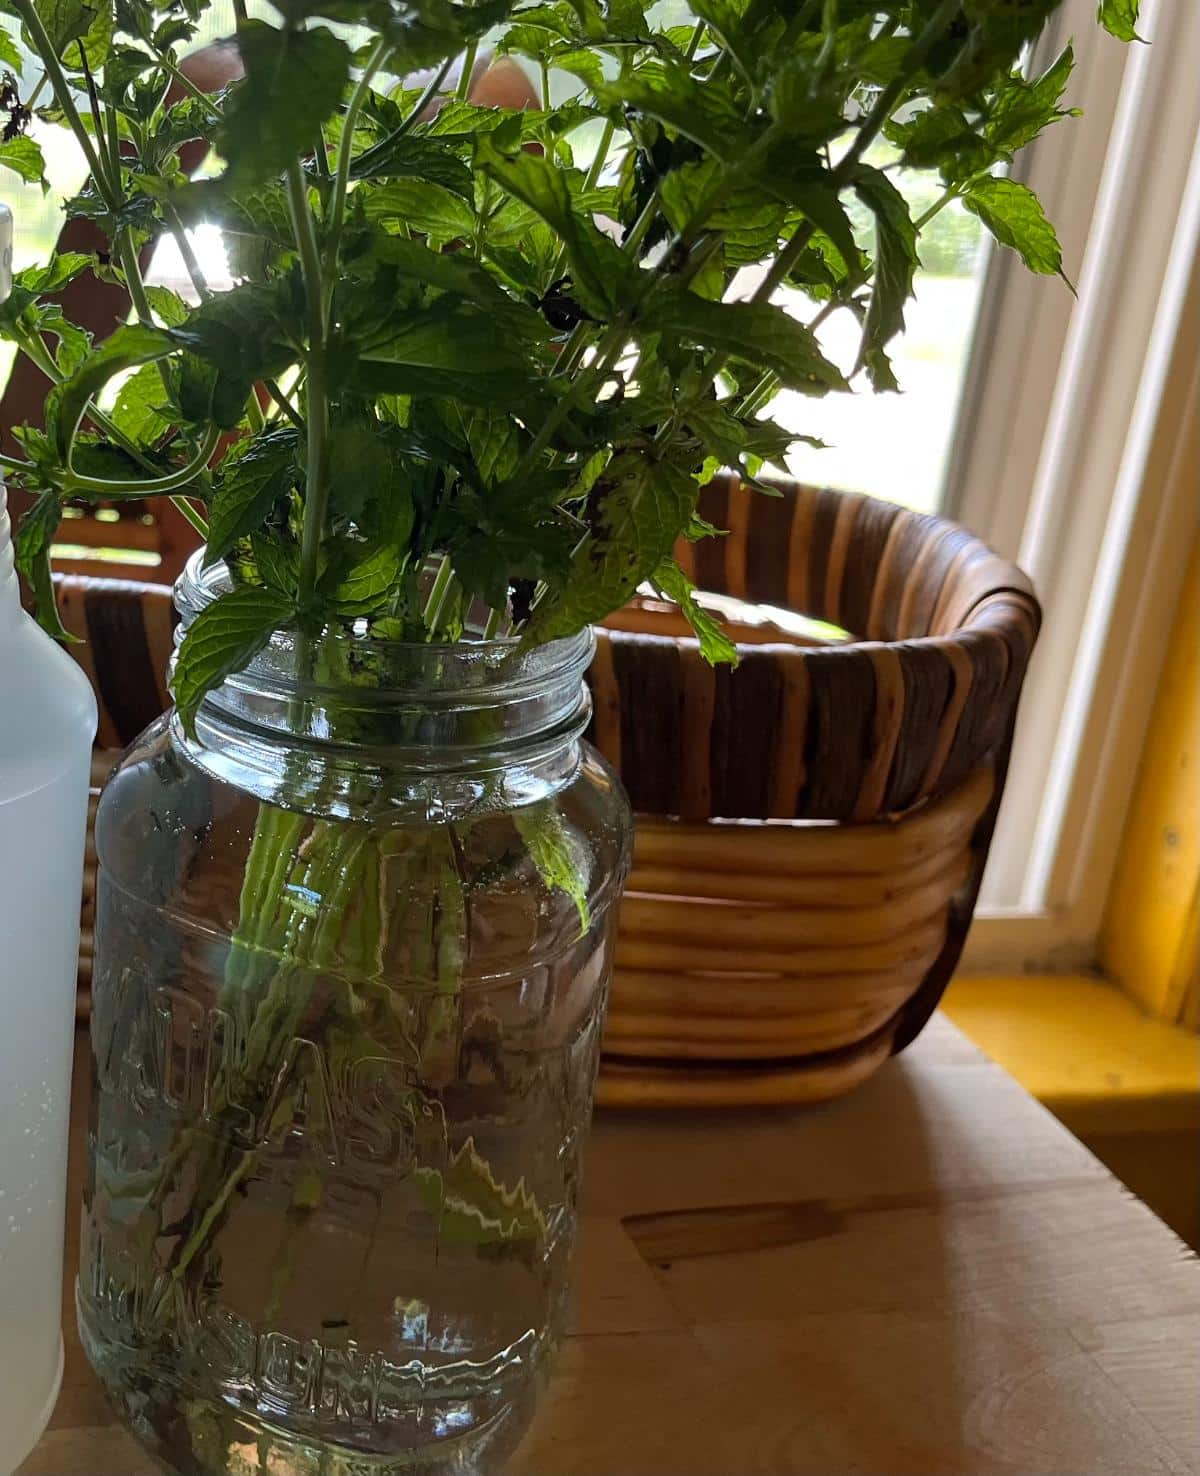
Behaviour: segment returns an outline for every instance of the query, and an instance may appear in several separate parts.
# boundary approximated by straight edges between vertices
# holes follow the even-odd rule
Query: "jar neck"
[[[272,803],[335,817],[412,822],[453,819],[532,803],[571,781],[580,764],[580,739],[592,711],[584,676],[594,645],[590,632],[528,651],[512,640],[431,645],[381,642],[352,629],[332,628],[315,637],[280,631],[248,667],[208,693],[198,713],[194,740],[173,720],[176,739],[200,767]],[[177,584],[175,597],[181,616],[177,646],[195,615],[229,584],[224,571],[201,574],[193,561]]]

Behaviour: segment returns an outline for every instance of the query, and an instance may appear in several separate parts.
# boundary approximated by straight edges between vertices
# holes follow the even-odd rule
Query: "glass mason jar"
[[[155,722],[124,756],[103,794],[95,827],[99,867],[92,1039],[93,1099],[78,1305],[84,1347],[109,1394],[139,1437],[176,1472],[209,1476],[364,1476],[497,1470],[524,1430],[564,1315],[580,1173],[611,967],[616,902],[628,863],[632,821],[618,780],[587,744],[589,633],[526,652],[510,641],[437,646],[386,644],[349,631],[313,640],[284,634],[204,700],[193,741],[172,713]],[[191,565],[175,590],[184,625],[212,598],[221,577]]]

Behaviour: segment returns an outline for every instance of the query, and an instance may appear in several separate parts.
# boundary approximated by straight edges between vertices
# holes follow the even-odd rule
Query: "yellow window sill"
[[[1135,1003],[1110,984],[1087,976],[968,976],[954,979],[942,1005],[949,1018],[1077,1134],[1200,1131],[1200,1037],[1186,1030],[1148,1018]]]

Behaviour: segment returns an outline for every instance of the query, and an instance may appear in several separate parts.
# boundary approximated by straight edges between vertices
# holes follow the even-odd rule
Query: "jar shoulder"
[[[230,938],[236,932],[254,876],[265,877],[264,856],[274,856],[276,885],[291,889],[298,904],[317,906],[335,884],[371,892],[398,933],[419,934],[427,917],[461,904],[468,972],[491,973],[522,969],[530,958],[568,945],[605,914],[625,878],[631,845],[632,819],[620,782],[602,757],[585,744],[572,780],[536,803],[434,824],[395,824],[316,818],[269,805],[193,763],[173,736],[168,715],[157,720],[124,754],[105,787],[96,818],[96,847],[103,880],[169,925]],[[345,874],[352,859],[355,872],[348,882]]]

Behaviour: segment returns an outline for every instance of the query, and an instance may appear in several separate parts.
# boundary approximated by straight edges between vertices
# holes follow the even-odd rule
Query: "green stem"
[[[246,401],[245,412],[251,433],[257,433],[266,428],[266,418],[258,398],[257,385],[253,385]]]
[[[50,80],[55,97],[80,145],[102,197],[110,209],[115,209],[118,202],[109,194],[107,182],[92,140],[75,105],[71,90],[43,23],[31,0],[12,0],[13,7],[22,20]]]
[[[223,116],[221,109],[215,104],[211,97],[206,94],[162,51],[155,51],[156,58],[162,69],[192,97],[203,105],[213,120],[219,123]]]
[[[195,1255],[204,1245],[214,1225],[223,1212],[239,1183],[257,1165],[260,1149],[252,1149],[244,1152],[236,1168],[225,1181],[216,1197],[211,1200],[198,1226],[183,1249],[171,1273],[175,1280],[182,1278]]]
[[[373,160],[385,155],[395,141],[408,134],[419,121],[423,112],[438,95],[453,63],[453,58],[448,56],[421,94],[408,114],[392,132],[374,144],[359,157],[357,163],[365,173],[369,173]]]
[[[499,607],[494,607],[489,612],[482,634],[482,640],[487,641],[495,639],[498,633],[503,614]]]
[[[169,228],[176,243],[192,284],[202,301],[207,301],[212,295],[181,218],[173,205],[169,201],[164,204],[164,212]]]
[[[584,319],[573,329],[564,346],[555,370],[556,377],[570,375],[577,366],[588,345],[594,329],[592,324]],[[657,188],[645,205],[622,245],[623,252],[631,257],[635,254],[650,227],[658,206],[659,194]],[[565,265],[566,254],[565,249],[555,267],[555,280],[560,276]]]
[[[329,270],[329,292],[336,280],[336,269],[353,155],[353,142],[358,116],[369,93],[371,82],[391,53],[391,44],[381,38],[372,50],[349,102],[343,123],[334,178],[334,189],[327,219],[325,262]]]
[[[813,64],[813,76],[819,78],[823,76],[830,60],[834,56],[837,36],[838,14],[837,0],[824,0],[822,22],[824,34],[821,47]]]
[[[62,382],[65,377],[58,369],[41,339],[34,334],[24,335],[19,332],[14,335],[18,348],[56,385]]]
[[[919,234],[931,220],[952,201],[959,198],[960,192],[958,188],[950,187],[913,223],[916,230]]]
[[[857,132],[853,145],[834,170],[843,182],[850,170],[881,131],[913,77],[920,71],[929,53],[941,38],[948,27],[957,18],[963,0],[943,0],[905,56],[905,70],[881,91],[871,111]]]
[[[423,618],[430,636],[434,634],[444,607],[452,577],[452,565],[450,557],[446,555],[441,560],[423,609]]]
[[[464,101],[468,100],[470,96],[472,77],[478,53],[479,43],[477,39],[470,42],[464,54],[462,68],[456,89],[455,96],[457,100]]]
[[[595,188],[601,176],[616,131],[614,123],[609,117],[605,122],[595,155],[589,168],[585,182],[585,189]],[[567,252],[565,246],[558,256],[550,278],[551,283],[561,278],[565,271],[567,262]],[[621,69],[621,76],[625,76],[626,64],[623,59]],[[702,21],[697,28],[703,30],[704,25]]]
[[[123,229],[118,234],[116,243],[118,256],[130,298],[139,321],[148,326],[153,326],[153,313],[144,285],[135,247],[129,229]]]
[[[181,514],[190,525],[202,538],[207,539],[209,529],[207,521],[192,507],[185,497],[172,495],[170,499],[172,504]]]
[[[585,188],[592,189],[597,185],[606,162],[608,153],[615,135],[615,126],[611,119],[607,119],[596,152],[585,179]]]
[[[779,385],[777,377],[769,371],[765,372],[744,398],[738,410],[739,416],[746,418],[756,415],[773,397]]]
[[[566,392],[550,411],[523,457],[514,478],[518,482],[530,473],[558,429],[583,398],[585,391],[601,387],[609,371],[616,362],[624,348],[629,330],[628,319],[623,315],[615,320],[598,345],[596,360],[575,378]]]
[[[84,412],[87,418],[119,445],[153,476],[158,474],[157,469],[136,444],[121,432],[108,416],[98,409],[93,401],[89,401]],[[33,334],[14,333],[14,340],[19,348],[54,385],[62,383],[65,377],[51,358],[40,338]]]
[[[77,46],[91,109],[97,149],[97,159],[105,170],[105,183],[113,199],[119,200],[121,196],[121,175],[119,157],[119,145],[114,150],[111,110],[107,120],[101,107],[94,80],[88,66],[82,41],[77,41]]]
[[[109,106],[104,111],[105,124],[108,144],[112,182],[114,191],[118,196],[122,195],[122,179],[121,146],[117,114],[115,108]],[[90,82],[91,75],[89,70],[86,74]]]
[[[220,430],[212,426],[190,461],[184,466],[168,474],[142,481],[109,481],[76,473],[68,462],[72,490],[79,490],[108,499],[138,498],[168,494],[189,483],[204,470],[220,441]]]
[[[422,114],[429,105],[439,94],[453,63],[453,58],[449,57],[443,63],[414,105],[409,114],[391,134],[374,147],[381,147],[390,143],[393,139],[406,135],[420,120]]]
[[[276,380],[268,379],[263,382],[273,401],[294,427],[303,433],[306,429],[304,421],[295,408]]]
[[[307,441],[306,489],[303,520],[298,593],[302,604],[310,600],[315,589],[329,493],[328,476],[329,407],[326,389],[326,322],[321,262],[302,169],[299,159],[288,164],[287,187],[289,210],[301,260],[307,306],[309,342],[307,357],[306,421]]]
[[[17,474],[25,475],[33,473],[35,469],[33,464],[15,457],[0,453],[0,467]]]
[[[318,175],[325,179],[331,179],[331,174],[328,159],[328,151],[323,129],[318,129],[314,149],[314,165]]]

